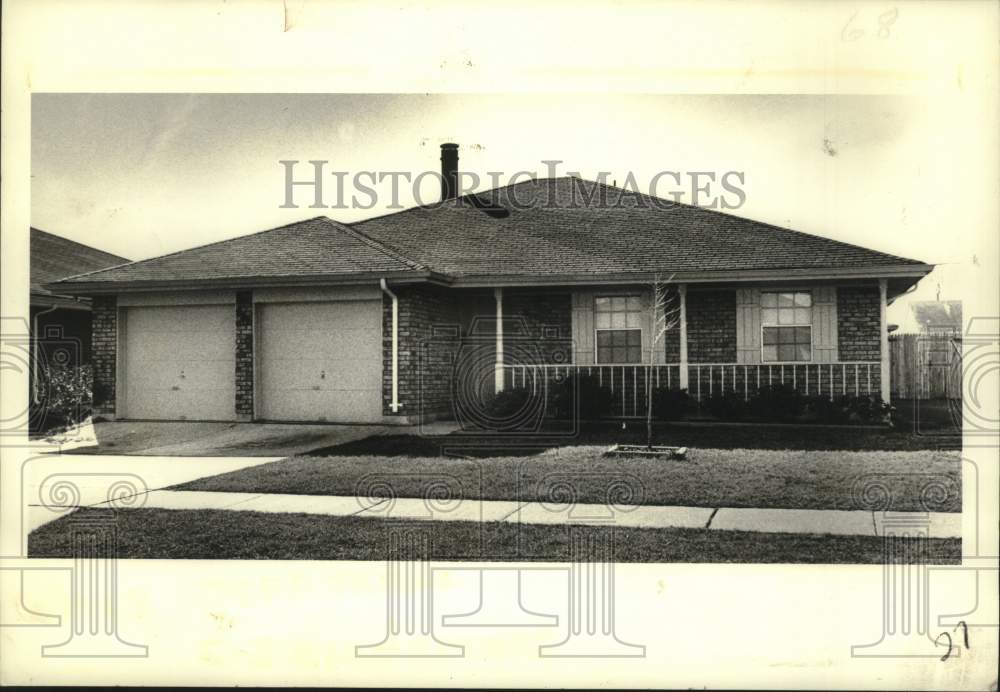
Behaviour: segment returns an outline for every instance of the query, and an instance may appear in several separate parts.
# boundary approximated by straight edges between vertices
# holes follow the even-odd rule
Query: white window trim
[[[594,328],[593,339],[593,357],[595,365],[609,367],[645,365],[641,359],[645,353],[646,331],[641,323],[639,327],[619,329],[609,328]],[[607,331],[636,331],[640,331],[640,361],[633,362],[600,363],[599,358],[599,353],[597,339],[598,332]],[[642,293],[628,292],[626,293],[595,293],[593,297],[593,312],[595,325],[598,312],[596,306],[598,298],[633,297],[643,298]],[[647,318],[644,310],[639,310],[639,314],[643,315],[643,321]]]
[[[814,303],[812,290],[808,289],[774,290],[762,289],[760,295],[760,302],[758,306],[760,313],[760,351],[761,363],[770,365],[783,364],[793,365],[798,364],[805,364],[814,362],[814,357],[816,349],[815,338],[815,333],[812,322],[805,324],[796,323],[792,324],[779,324],[765,323],[763,319],[763,294],[768,293],[808,293],[810,297],[810,318],[814,317]],[[810,328],[810,358],[806,360],[783,361],[779,360],[767,360],[764,356],[764,342],[763,333],[765,328]]]

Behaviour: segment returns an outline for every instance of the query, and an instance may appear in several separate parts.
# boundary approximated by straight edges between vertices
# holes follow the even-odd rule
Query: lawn
[[[509,450],[520,455],[479,458],[460,458],[444,456],[393,456],[378,452],[387,440],[379,437],[342,446],[342,456],[300,456],[177,485],[172,489],[189,490],[320,495],[423,497],[444,483],[452,497],[494,500],[608,502],[608,486],[617,479],[631,488],[631,495],[612,495],[623,504],[674,505],[710,507],[736,507],[961,512],[961,461],[955,452],[855,452],[724,449],[691,449],[686,460],[616,459],[603,457],[604,446],[582,446],[540,450]],[[875,507],[860,493],[862,478],[871,478],[891,492],[889,507]],[[945,490],[943,495],[920,492],[931,481]],[[368,454],[352,455],[348,451],[364,451],[365,442],[374,447]]]
[[[694,448],[841,451],[889,451],[962,450],[961,434],[948,425],[947,411],[942,411],[940,402],[901,402],[895,427],[823,426],[796,424],[700,423],[655,423],[654,428],[654,443]],[[308,453],[315,456],[372,454],[418,456],[438,456],[444,444],[474,456],[490,454],[507,455],[504,449],[521,447],[537,451],[571,445],[609,445],[617,443],[645,443],[645,422],[632,420],[624,423],[611,421],[583,423],[576,432],[567,422],[561,427],[547,428],[528,434],[513,433],[498,435],[483,431],[461,431],[444,436],[390,435],[314,450]]]
[[[386,560],[387,529],[401,527],[372,519],[294,514],[267,514],[242,511],[131,509],[117,512],[117,554],[119,558],[172,559],[259,559]],[[619,529],[615,531],[615,560],[621,562],[776,563],[833,563],[878,564],[883,561],[883,539],[878,537],[764,533],[692,529]],[[430,532],[430,560],[563,561],[571,560],[570,533],[565,527],[464,522],[407,523]],[[29,557],[73,557],[73,527],[77,520],[96,510],[84,509],[38,528],[28,536]],[[961,539],[927,539],[925,561],[935,564],[957,564],[961,558]]]

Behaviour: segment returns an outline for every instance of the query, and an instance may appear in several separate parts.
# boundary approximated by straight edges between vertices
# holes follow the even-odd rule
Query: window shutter
[[[594,342],[593,292],[586,290],[572,292],[572,324],[573,346],[573,363],[587,365],[595,363]]]
[[[813,362],[824,363],[833,363],[838,361],[837,338],[837,289],[833,286],[822,286],[813,290],[813,339],[814,347]]]
[[[754,288],[741,288],[736,291],[737,311],[737,362],[743,364],[757,364],[761,363],[760,302],[760,289]]]

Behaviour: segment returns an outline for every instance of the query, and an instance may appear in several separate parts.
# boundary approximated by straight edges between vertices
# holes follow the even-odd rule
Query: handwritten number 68
[[[899,15],[899,10],[895,6],[878,15],[876,37],[883,40],[889,38],[891,31],[890,27],[895,23]],[[860,10],[851,15],[841,32],[841,39],[846,42],[855,41],[867,35],[864,29],[853,26]]]

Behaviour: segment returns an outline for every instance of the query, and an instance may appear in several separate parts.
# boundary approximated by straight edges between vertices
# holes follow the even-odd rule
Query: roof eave
[[[85,311],[91,311],[90,303],[83,298],[66,295],[59,295],[48,293],[34,292],[31,292],[29,302],[31,307],[36,308],[61,308],[70,310]]]
[[[429,271],[408,271],[362,272],[351,274],[328,274],[272,277],[249,277],[191,280],[101,281],[87,282],[82,281],[60,282],[45,285],[44,289],[67,295],[101,295],[138,292],[217,289],[238,289],[279,287],[356,285],[377,282],[383,278],[395,284],[430,282],[445,285],[451,282],[443,275]]]
[[[456,287],[476,287],[607,284],[643,283],[670,278],[673,283],[698,283],[782,281],[874,279],[883,278],[904,278],[921,279],[933,270],[934,264],[905,264],[873,267],[780,269],[671,272],[666,268],[661,272],[570,273],[566,274],[526,275],[509,274],[495,275],[466,275],[455,278],[450,285]]]

